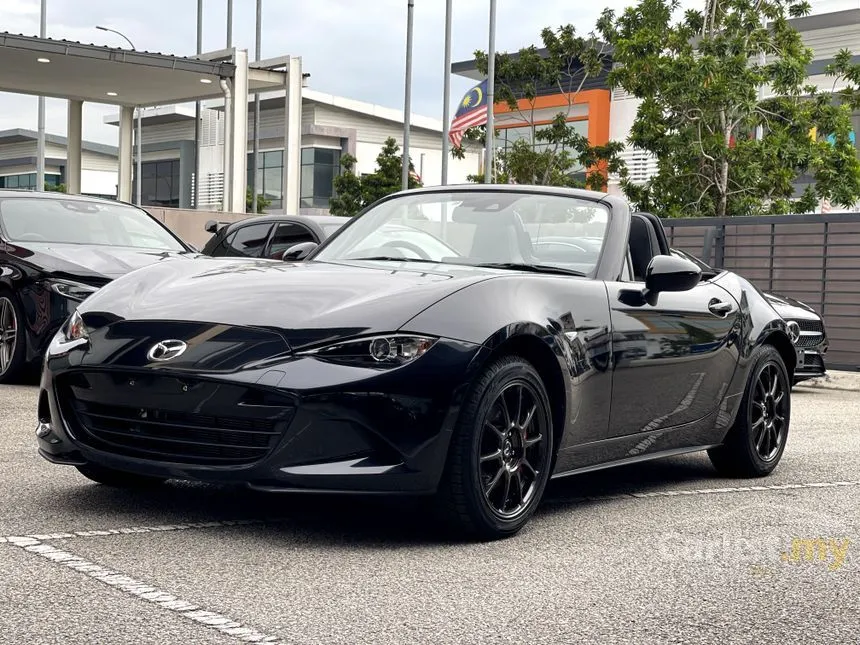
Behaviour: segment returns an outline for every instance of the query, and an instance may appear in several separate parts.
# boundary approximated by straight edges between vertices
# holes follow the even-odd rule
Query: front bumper
[[[244,485],[260,490],[279,491],[430,493],[435,490],[444,467],[449,441],[462,398],[486,350],[477,345],[441,340],[420,359],[397,369],[381,371],[334,364],[310,357],[296,357],[264,368],[221,373],[84,364],[85,349],[64,350],[53,342],[47,352],[41,382],[36,435],[40,454],[53,463],[74,465],[97,464],[108,468],[158,477]]]
[[[815,378],[824,376],[826,373],[826,367],[824,359],[824,354],[814,349],[805,349],[803,350],[798,350],[798,361],[794,376],[794,382],[796,383]]]

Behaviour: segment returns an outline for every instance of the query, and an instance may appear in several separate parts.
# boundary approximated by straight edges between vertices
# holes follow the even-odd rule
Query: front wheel
[[[549,400],[545,387],[538,373],[530,363],[518,357],[500,357],[488,366],[479,378],[464,402],[454,434],[439,494],[439,501],[447,518],[460,533],[491,539],[514,535],[527,523],[539,504],[549,477],[553,450],[553,431]]]
[[[25,338],[23,332],[23,315],[14,296],[8,291],[3,288],[0,292],[0,384],[7,384],[17,382],[23,374],[25,364]]]
[[[148,488],[160,485],[166,480],[162,478],[136,474],[104,467],[93,464],[87,464],[76,467],[79,472],[89,479],[97,483],[113,487],[122,488]]]
[[[738,477],[760,477],[770,474],[777,466],[785,449],[790,423],[790,402],[791,382],[782,357],[774,347],[766,345],[758,348],[752,358],[752,366],[747,385],[736,420],[723,445],[708,451],[712,463],[721,474]]]

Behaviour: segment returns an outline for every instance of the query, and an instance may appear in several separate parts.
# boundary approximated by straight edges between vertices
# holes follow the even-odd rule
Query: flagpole
[[[407,27],[407,41],[405,87],[404,118],[404,130],[402,164],[402,189],[407,190],[409,186],[409,153],[411,113],[412,58],[413,24],[414,0],[408,0]]]
[[[496,0],[490,0],[489,31],[488,62],[487,93],[487,117],[485,145],[484,183],[492,183],[493,179],[494,123],[495,49],[496,5]]]
[[[445,29],[444,60],[443,115],[442,156],[441,182],[443,186],[448,184],[448,170],[450,151],[449,135],[450,131],[450,108],[452,41],[452,6],[453,0],[446,0]]]

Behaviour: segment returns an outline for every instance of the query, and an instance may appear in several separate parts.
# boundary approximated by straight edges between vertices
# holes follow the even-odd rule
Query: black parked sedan
[[[133,206],[106,200],[52,193],[0,190],[0,384],[18,379],[28,367],[37,365],[51,339],[78,304],[110,281],[137,268],[194,251],[146,212]]]
[[[794,384],[814,378],[826,375],[825,357],[829,344],[823,319],[811,306],[788,296],[763,292],[761,293],[788,324],[790,337],[798,350],[798,360],[793,379]],[[716,275],[719,271],[691,255],[673,248],[672,253],[690,260],[700,267],[704,275]]]
[[[747,477],[766,476],[778,465],[789,433],[791,382],[797,359],[785,322],[749,282],[727,271],[703,280],[697,264],[672,255],[659,219],[632,213],[626,201],[600,193],[545,187],[472,185],[415,190],[388,196],[351,221],[301,262],[206,258],[158,263],[112,282],[82,304],[51,343],[42,378],[36,434],[40,453],[52,463],[75,465],[87,478],[113,486],[151,485],[171,478],[244,484],[258,490],[435,495],[439,510],[460,530],[488,538],[511,535],[523,527],[537,507],[550,478],[704,449],[720,473]],[[575,248],[563,258],[558,238],[567,238]]]

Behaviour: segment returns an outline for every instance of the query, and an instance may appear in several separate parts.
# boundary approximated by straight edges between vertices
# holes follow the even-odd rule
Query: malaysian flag
[[[463,134],[467,129],[486,124],[487,120],[487,81],[485,80],[466,93],[461,102],[450,127],[449,138],[453,146],[457,147],[461,145]]]

